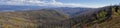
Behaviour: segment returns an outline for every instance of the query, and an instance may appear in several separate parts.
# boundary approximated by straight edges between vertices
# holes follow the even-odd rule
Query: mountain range
[[[23,6],[11,5],[0,5],[0,10],[1,12],[14,11],[18,11],[31,10],[38,10],[45,9],[52,10],[56,10],[60,12],[62,12],[70,16],[71,17],[75,16],[75,15],[89,10],[94,10],[94,8],[90,8],[80,7],[54,7],[42,6]],[[72,11],[72,12],[71,13],[71,11]],[[79,12],[80,13],[78,13],[78,12]]]
[[[34,6],[20,6],[6,5],[1,5],[0,8],[0,12],[1,10],[0,15],[0,25],[1,23],[0,28],[120,28],[119,25],[120,27],[120,20],[119,22],[120,18],[119,18],[120,16],[120,7],[119,5],[107,6],[99,8],[91,8],[77,7],[72,8],[74,7],[48,7]]]

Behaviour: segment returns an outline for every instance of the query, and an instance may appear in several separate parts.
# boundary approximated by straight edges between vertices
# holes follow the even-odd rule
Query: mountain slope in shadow
[[[120,21],[119,23],[120,17],[119,19],[120,15],[120,6],[116,5],[114,6],[109,6],[101,8],[96,9],[98,10],[92,11],[91,11],[81,14],[78,16],[72,18],[70,19],[74,22],[72,22],[72,26],[70,27],[75,28],[85,28],[83,27],[91,28],[95,28],[93,27],[100,28],[120,28],[119,25]]]

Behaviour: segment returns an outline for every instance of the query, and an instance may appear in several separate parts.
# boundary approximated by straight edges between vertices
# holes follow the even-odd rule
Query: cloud
[[[91,5],[91,6],[79,4],[73,3],[66,3],[58,2],[55,0],[49,0],[51,1],[43,0],[0,0],[1,5],[2,4],[13,5],[31,5],[35,6],[33,5],[38,6],[51,6],[64,7],[99,7],[101,6],[96,6],[92,5],[94,6]]]

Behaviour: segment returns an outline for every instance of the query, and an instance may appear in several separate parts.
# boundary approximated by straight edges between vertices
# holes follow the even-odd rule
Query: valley
[[[86,28],[84,27],[89,28],[93,28],[93,27],[97,28],[95,27],[100,28],[120,28],[119,26],[120,22],[119,20],[120,14],[120,6],[116,5],[112,6],[108,6],[100,8],[66,8],[68,7],[64,8],[55,8],[47,9],[33,10],[26,10],[22,11],[24,10],[18,11],[14,11],[0,12],[0,25],[1,23],[0,28]]]

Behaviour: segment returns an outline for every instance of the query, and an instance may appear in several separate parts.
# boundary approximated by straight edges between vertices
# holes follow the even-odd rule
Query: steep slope
[[[111,9],[111,17],[109,17],[108,21],[104,21],[104,22],[99,24],[99,26],[98,24],[99,28],[120,28],[119,25],[120,27],[120,6],[116,6],[118,5],[110,7]]]
[[[56,23],[60,21],[68,19],[68,17],[62,13],[58,12],[54,10],[33,10],[29,11],[22,11],[8,12],[0,12],[0,25],[1,23],[0,28],[54,28],[56,27],[52,25],[56,25],[53,23],[56,22]]]
[[[120,27],[120,20],[119,22],[120,18],[119,19],[120,15],[120,6],[114,5],[116,6],[109,6],[101,8],[99,8],[95,11],[91,11],[84,13],[83,13],[78,16],[71,18],[72,22],[73,20],[71,27],[72,28],[81,28],[79,27],[86,28],[84,27],[91,28],[120,28],[119,25]]]

